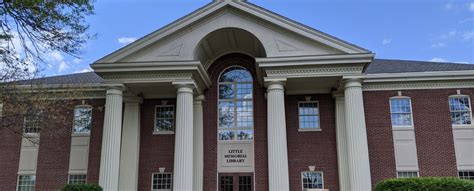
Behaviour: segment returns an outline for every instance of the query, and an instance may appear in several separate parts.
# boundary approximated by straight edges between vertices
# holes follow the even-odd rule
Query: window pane
[[[472,123],[471,120],[471,113],[470,106],[469,97],[453,97],[449,98],[449,103],[451,114],[451,121],[453,125],[469,125]]]
[[[407,178],[418,177],[418,172],[414,171],[409,171],[405,172],[397,172],[397,177],[400,178]]]
[[[299,128],[301,129],[320,128],[320,123],[319,110],[318,103],[316,102],[300,102],[299,105]]]
[[[75,175],[69,175],[69,179],[68,184],[83,184],[87,183],[87,179],[85,174],[79,174]]]
[[[174,115],[174,106],[156,106],[155,117],[155,125],[154,132],[165,132],[174,131],[175,120]]]
[[[76,107],[74,110],[74,127],[73,132],[76,133],[89,133],[91,129],[92,115],[92,108],[90,107]]]
[[[219,132],[219,140],[234,140],[234,135],[235,133],[233,131],[221,130]]]
[[[152,190],[155,191],[170,191],[172,187],[172,174],[170,173],[154,173],[152,179]]]
[[[303,175],[302,176],[303,188],[306,189],[323,189],[323,182],[322,173],[320,172],[305,172],[301,174]]]
[[[253,140],[253,130],[240,130],[238,131],[237,132],[237,140]]]
[[[218,116],[219,140],[252,140],[253,138],[253,102],[252,98],[253,96],[253,81],[252,76],[249,71],[241,67],[232,67],[224,71],[219,80],[219,93]]]
[[[17,188],[18,191],[34,191],[35,189],[36,176],[34,175],[20,175],[19,178]]]
[[[412,115],[411,102],[409,98],[393,98],[395,99],[390,99],[390,103],[391,115],[392,126],[412,126]]]

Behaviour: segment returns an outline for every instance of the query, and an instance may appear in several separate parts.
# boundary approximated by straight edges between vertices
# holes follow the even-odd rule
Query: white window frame
[[[92,129],[93,113],[93,107],[90,105],[78,105],[74,107],[73,111],[73,115],[72,130],[72,135],[77,136],[87,136],[91,134]],[[90,116],[91,123],[91,127],[89,131],[90,132],[75,132],[75,109],[78,108],[87,108],[91,109],[91,118]]]
[[[472,107],[471,100],[469,95],[459,94],[455,95],[452,95],[448,97],[448,101],[449,117],[451,124],[454,127],[474,127],[474,121],[472,111]],[[452,124],[451,117],[451,113],[452,113],[450,104],[449,99],[452,98],[467,98],[468,100],[469,106],[469,110],[471,122],[471,124]]]
[[[219,75],[217,82],[218,83],[217,88],[218,88],[217,93],[217,138],[218,142],[224,142],[228,143],[237,142],[243,143],[248,142],[253,142],[255,139],[255,101],[254,80],[255,80],[251,72],[247,68],[237,65],[232,65],[222,70],[220,74]],[[252,86],[252,98],[242,99],[235,98],[229,99],[220,99],[220,89],[219,89],[221,84],[232,84],[235,82],[220,82],[220,79],[225,72],[229,69],[231,69],[232,68],[240,68],[245,70],[250,73],[252,80],[252,82],[240,82],[240,84],[251,84]],[[251,127],[244,127],[238,128],[236,124],[237,122],[237,112],[234,113],[234,127],[230,128],[221,128],[219,125],[219,114],[220,116],[219,109],[219,105],[221,101],[228,101],[234,103],[236,103],[240,101],[247,101],[252,103],[252,122]],[[251,130],[253,138],[250,140],[238,140],[237,137],[237,133],[234,134],[234,139],[230,140],[220,140],[219,134],[220,130],[227,130],[236,132],[240,130]],[[235,94],[238,92],[234,92]]]
[[[173,184],[174,180],[173,177],[174,179],[172,172],[154,172],[156,173],[152,173],[151,180],[151,191],[172,191],[173,189]],[[171,188],[169,189],[153,189],[154,184],[153,186],[154,175],[156,174],[169,174],[171,178]]]
[[[301,175],[300,177],[301,181],[302,191],[305,191],[309,188],[304,188],[304,184],[303,175],[305,173],[319,173],[321,174],[322,182],[322,188],[316,188],[319,189],[323,189],[325,188],[324,177],[324,173],[321,171],[303,171],[302,173],[301,171]]]
[[[17,191],[19,190],[20,176],[35,176],[35,179],[33,187],[34,187],[34,190],[36,190],[36,174],[18,174],[17,178],[16,191]]]
[[[168,135],[173,134],[175,133],[176,123],[176,109],[175,105],[165,104],[163,105],[155,105],[154,112],[154,119],[153,134],[156,135]],[[173,120],[172,129],[174,130],[168,131],[156,131],[157,120],[158,120],[156,116],[157,114],[157,108],[166,108],[164,107],[168,108],[169,107],[173,108]]]
[[[71,176],[85,176],[85,182],[82,184],[87,184],[88,180],[87,182],[87,174],[68,174],[68,179],[67,184],[71,184],[70,180],[71,182]]]
[[[411,178],[419,177],[419,172],[417,171],[398,171],[396,172],[397,174],[397,178]],[[416,173],[416,176],[412,177],[400,177],[399,174],[400,173]]]
[[[474,170],[459,170],[458,173],[458,178],[466,180],[470,180],[474,180],[474,179],[474,176],[471,177],[471,176],[468,175],[467,178],[461,178],[460,173],[474,173]],[[470,179],[472,178],[473,178],[473,179]]]
[[[321,114],[320,105],[319,101],[298,101],[298,131],[303,132],[309,132],[318,131],[322,131],[321,122]],[[316,103],[317,105],[318,114],[316,116],[320,117],[319,118],[319,121],[317,123],[318,127],[316,128],[301,128],[300,123],[300,114],[301,116],[300,109],[300,104],[302,104],[303,103]]]
[[[39,130],[36,131],[38,132],[25,132],[26,128],[27,130],[26,124],[27,126],[27,118],[29,117],[25,116],[23,118],[23,125],[22,132],[24,135],[34,137],[39,135],[41,131],[42,128],[40,127],[34,127]]]
[[[3,112],[4,104],[2,103],[0,103],[0,117],[3,117]]]
[[[413,115],[414,111],[413,110],[412,101],[411,97],[403,96],[394,96],[396,97],[391,97],[389,100],[390,112],[389,110],[390,116],[390,122],[393,129],[414,129],[414,120]],[[411,125],[393,125],[392,112],[392,106],[391,101],[394,99],[407,99],[409,100],[410,108],[411,114],[410,112]],[[397,114],[396,112],[395,114]]]

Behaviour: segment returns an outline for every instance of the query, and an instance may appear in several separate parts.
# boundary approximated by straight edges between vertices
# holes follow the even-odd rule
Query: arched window
[[[253,81],[251,73],[243,67],[234,66],[225,70],[221,75],[219,79],[218,123],[218,136],[219,140],[228,141],[236,140],[240,141],[247,140],[253,140],[253,128],[254,124],[253,115]]]

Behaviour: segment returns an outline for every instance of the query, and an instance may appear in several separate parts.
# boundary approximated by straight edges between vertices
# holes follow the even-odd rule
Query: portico
[[[365,66],[372,61],[374,55],[366,50],[298,24],[242,1],[216,1],[184,18],[137,41],[101,59],[92,65],[95,72],[101,76],[110,87],[107,91],[100,175],[100,184],[106,190],[137,190],[140,153],[140,100],[153,99],[176,99],[175,110],[174,151],[173,167],[159,169],[173,174],[173,190],[191,190],[198,191],[209,186],[204,175],[205,169],[215,169],[217,177],[221,173],[250,173],[252,185],[261,179],[255,178],[260,164],[266,164],[268,169],[268,181],[269,191],[290,190],[289,160],[287,142],[287,132],[285,102],[285,95],[330,94],[334,93],[337,117],[337,141],[339,172],[339,186],[342,191],[371,189],[370,172],[362,95],[362,73]],[[250,113],[253,118],[245,127],[236,122],[235,131],[227,131],[219,125],[216,135],[205,134],[203,130],[210,127],[204,125],[209,111],[203,111],[203,103],[229,101],[226,97],[219,96],[217,100],[214,95],[209,93],[221,88],[220,83],[233,85],[234,81],[223,82],[214,80],[220,75],[211,70],[219,59],[228,54],[238,54],[251,59],[246,67],[250,72],[255,83],[243,80],[242,84],[252,84],[254,89],[266,88],[266,136],[262,137],[254,132],[261,128],[255,125],[257,119],[253,113],[253,98],[257,93],[247,93],[252,97],[234,98],[235,104],[243,103],[250,104]],[[205,136],[221,136],[221,130],[234,141],[215,140],[216,150],[211,152],[213,156],[205,155]],[[225,153],[230,149],[240,153],[246,159],[237,159],[243,164],[224,164]],[[261,148],[262,139],[265,141],[268,159],[255,156],[256,150]],[[233,138],[233,132],[248,133],[245,138]],[[208,159],[217,160],[214,164],[205,163]],[[244,106],[235,106],[238,112]],[[222,190],[220,181],[216,190]],[[240,114],[236,114],[236,119],[242,118]]]

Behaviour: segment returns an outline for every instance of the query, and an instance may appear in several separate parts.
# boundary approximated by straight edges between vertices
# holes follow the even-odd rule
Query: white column
[[[191,191],[193,187],[193,86],[187,85],[177,85],[177,98],[176,119],[175,142],[174,173],[173,190],[178,191]]]
[[[345,117],[347,134],[348,154],[349,167],[350,189],[353,191],[365,191],[372,190],[371,185],[371,178],[368,148],[366,129],[365,116],[361,81],[358,79],[349,79],[345,81]]]
[[[347,141],[347,137],[345,119],[345,115],[344,96],[345,95],[341,94],[334,95],[336,107],[336,131],[337,147],[338,165],[339,181],[340,191],[350,191],[349,175],[349,171]]]
[[[204,96],[198,96],[194,101],[193,109],[194,115],[193,120],[194,118],[194,133],[193,142],[194,149],[193,147],[194,156],[193,171],[194,175],[193,186],[193,191],[203,191],[203,159],[204,161],[203,154],[203,112],[202,101],[204,100]]]
[[[269,190],[274,191],[289,191],[289,177],[288,160],[287,147],[286,124],[285,115],[284,92],[284,82],[280,81],[273,81],[268,83],[267,90],[267,101],[268,123],[268,148],[269,178]]]
[[[120,166],[119,189],[121,191],[129,191],[138,189],[138,177],[139,155],[140,131],[140,108],[141,98],[125,98],[125,105],[123,117],[123,123],[122,140],[121,147]]]
[[[100,169],[99,184],[103,189],[105,191],[118,191],[119,173],[120,147],[121,140],[122,120],[122,87],[111,87],[107,89],[104,121],[103,134],[101,156]]]

